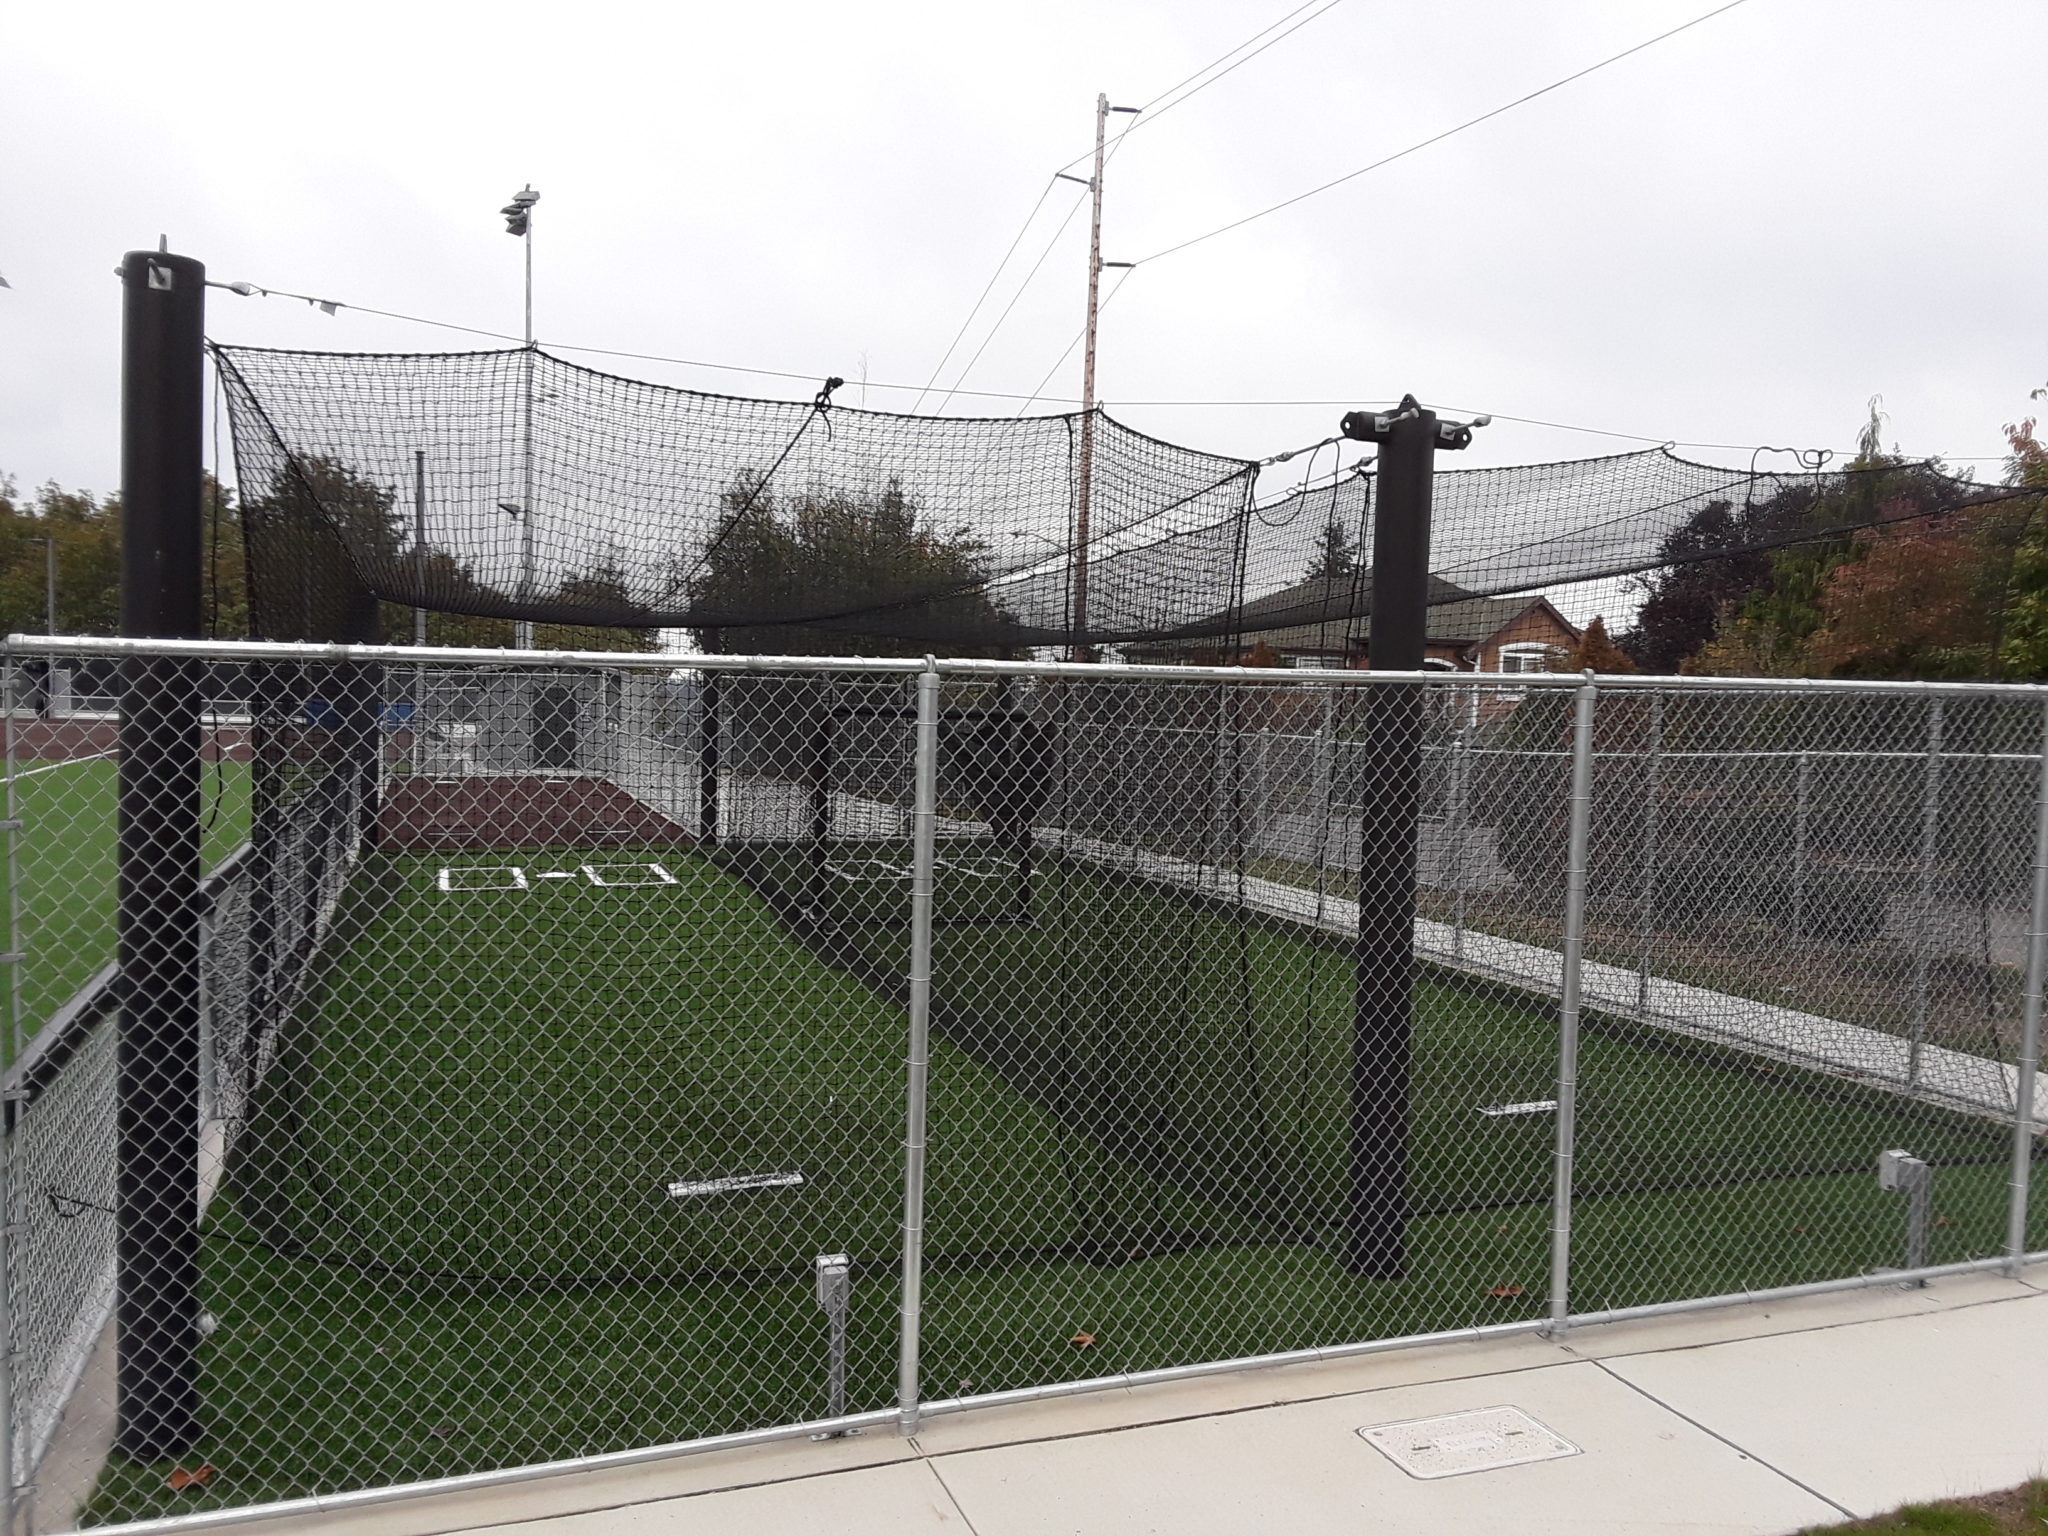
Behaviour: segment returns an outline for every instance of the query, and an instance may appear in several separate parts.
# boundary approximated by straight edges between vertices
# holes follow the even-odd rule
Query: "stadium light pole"
[[[40,536],[38,541],[44,543],[46,548],[46,633],[52,635],[57,634],[57,541],[54,535]]]
[[[532,210],[540,195],[527,183],[502,210],[508,233],[522,239],[524,250],[524,355],[522,359],[522,416],[520,521],[521,529],[521,575],[518,596],[523,605],[531,600],[535,571],[535,555],[532,517],[533,495],[533,439],[534,359]],[[515,619],[515,649],[533,648],[533,624],[529,618]]]
[[[46,594],[45,634],[57,634],[57,541],[55,535],[45,535],[38,540],[46,546]],[[55,718],[56,662],[53,656],[43,664],[42,713],[47,718]]]
[[[1344,1263],[1351,1273],[1371,1279],[1401,1279],[1406,1273],[1407,1177],[1423,696],[1416,684],[1381,684],[1367,689],[1364,782],[1375,787],[1362,806]],[[1340,424],[1343,437],[1379,444],[1368,658],[1372,670],[1420,672],[1425,664],[1433,461],[1437,448],[1463,449],[1485,416],[1468,425],[1440,420],[1408,395],[1392,413],[1352,412]]]

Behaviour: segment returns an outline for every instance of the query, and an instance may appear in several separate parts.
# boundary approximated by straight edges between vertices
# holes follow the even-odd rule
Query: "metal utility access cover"
[[[1581,1449],[1557,1435],[1515,1407],[1501,1406],[1446,1416],[1361,1427],[1357,1432],[1408,1474],[1419,1479],[1433,1479],[1577,1455]]]

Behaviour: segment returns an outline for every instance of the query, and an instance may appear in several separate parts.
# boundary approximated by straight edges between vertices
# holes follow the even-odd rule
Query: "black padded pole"
[[[119,732],[117,953],[119,962],[118,1129],[117,1449],[133,1460],[156,1461],[187,1452],[200,1435],[196,1346],[198,1341],[199,1018],[201,727],[198,663],[132,657],[123,663]],[[141,250],[123,258],[122,633],[132,637],[201,637],[204,265],[191,258]]]
[[[1344,1264],[1352,1273],[1380,1280],[1404,1277],[1412,1024],[1413,952],[1423,699],[1415,685],[1382,684],[1368,689],[1366,702],[1350,1109],[1350,1151]],[[1379,449],[1368,660],[1373,670],[1420,671],[1425,658],[1432,474],[1438,419],[1407,400],[1399,414],[1373,422]]]

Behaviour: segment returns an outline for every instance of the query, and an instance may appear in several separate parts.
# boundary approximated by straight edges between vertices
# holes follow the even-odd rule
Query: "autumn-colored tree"
[[[1997,658],[1999,675],[2014,679],[2040,679],[2048,676],[2048,493],[2009,504],[2008,517],[2019,524],[2019,531],[2012,541]],[[2048,489],[2048,445],[2039,440],[2033,418],[2005,427],[2010,448],[2005,477],[2009,485]]]
[[[1282,657],[1262,638],[1247,652],[1235,660],[1235,665],[1248,668],[1279,668],[1282,664]]]
[[[2048,675],[2048,527],[2043,526],[2041,497],[2008,498],[1929,516],[1910,483],[1879,511],[1889,518],[1857,532],[1846,544],[1776,551],[1771,583],[1725,614],[1719,632],[1691,663],[1698,670],[1734,675],[1796,675],[1901,678],[2027,678]],[[2009,426],[2009,484],[2048,484],[2048,455],[2033,438],[2031,422]]]
[[[1596,615],[1585,628],[1578,642],[1566,654],[1564,670],[1575,672],[1589,670],[1603,674],[1632,674],[1638,670],[1634,661],[1609,636],[1603,616]]]

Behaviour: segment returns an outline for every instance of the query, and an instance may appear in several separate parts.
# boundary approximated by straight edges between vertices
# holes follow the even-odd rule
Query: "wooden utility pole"
[[[1077,636],[1070,650],[1071,661],[1091,660],[1091,650],[1079,637],[1088,628],[1089,556],[1095,421],[1096,344],[1100,293],[1100,276],[1105,265],[1101,257],[1101,232],[1107,115],[1113,112],[1135,114],[1138,108],[1111,107],[1105,93],[1098,93],[1092,175],[1087,184],[1091,191],[1091,212],[1079,470],[1074,534],[1071,625]],[[1130,263],[1109,263],[1126,267]]]
[[[1091,180],[1091,214],[1078,490],[1074,530],[1072,623],[1076,634],[1069,658],[1077,662],[1089,659],[1089,649],[1079,637],[1087,628],[1088,574],[1094,435],[1096,348],[1101,262],[1101,233],[1105,132],[1109,106],[1106,93],[1097,94],[1095,145]]]

